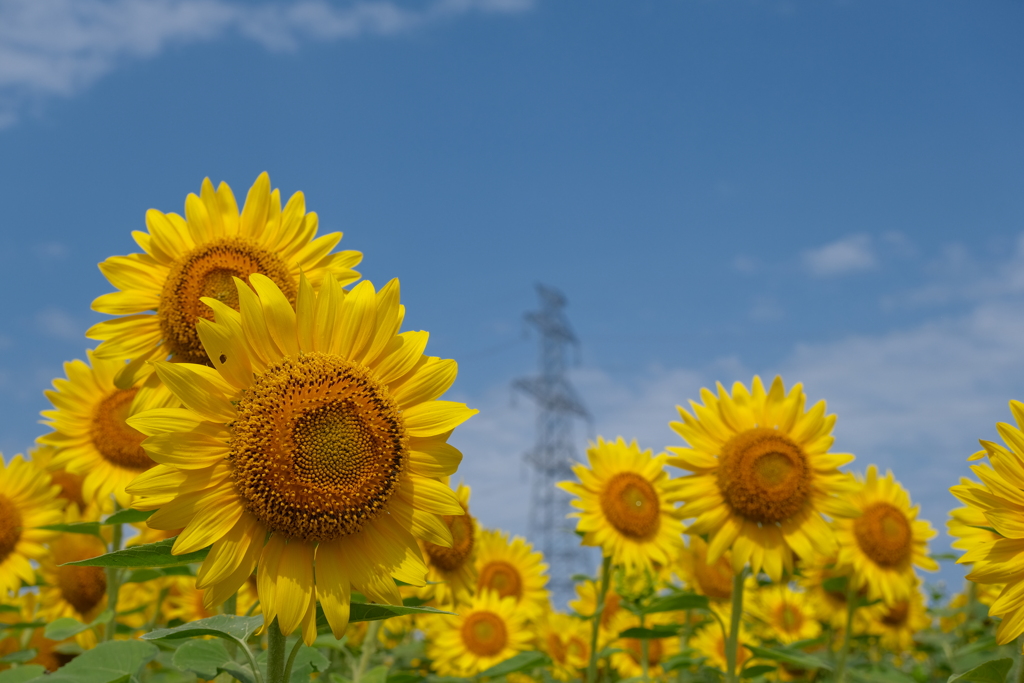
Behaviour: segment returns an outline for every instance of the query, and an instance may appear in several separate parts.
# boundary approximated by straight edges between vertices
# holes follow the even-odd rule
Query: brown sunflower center
[[[565,663],[567,656],[567,650],[559,634],[552,631],[547,634],[547,653],[556,663],[561,664]]]
[[[580,637],[573,635],[568,637],[568,639],[565,645],[566,651],[566,657],[572,657],[579,661],[585,661],[589,655],[589,649],[587,643],[583,641]]]
[[[58,586],[64,599],[81,615],[88,615],[103,600],[106,590],[106,576],[102,567],[69,566],[58,566],[57,570],[58,576]]]
[[[663,657],[663,647],[660,639],[648,639],[648,663],[650,667],[658,666]],[[638,639],[626,639],[625,646],[635,663],[640,664],[642,659],[642,642]]]
[[[734,512],[747,519],[764,524],[775,524],[790,518],[802,509],[811,492],[811,472],[807,456],[793,440],[771,428],[754,428],[738,434],[725,443],[722,449],[718,471],[718,484],[726,502]]]
[[[116,390],[104,399],[96,406],[93,416],[90,433],[92,443],[97,450],[107,461],[124,468],[142,471],[150,468],[155,464],[144,451],[141,445],[146,436],[126,424],[132,402],[137,392],[136,388]]]
[[[888,610],[881,620],[886,625],[894,627],[899,627],[904,625],[909,617],[910,609],[909,602],[904,600],[897,603]]]
[[[902,565],[909,560],[912,550],[912,533],[910,523],[902,511],[889,503],[880,502],[870,505],[854,523],[854,533],[859,546],[864,553],[879,566],[888,568]]]
[[[523,582],[519,570],[510,563],[505,561],[497,560],[486,563],[480,570],[478,581],[478,590],[490,589],[494,591],[502,598],[512,596],[518,601],[523,595]]]
[[[463,641],[467,649],[474,654],[481,657],[489,657],[496,656],[504,650],[508,642],[508,633],[503,619],[498,615],[488,611],[477,611],[468,615],[463,624],[461,631]]]
[[[22,517],[16,505],[8,498],[0,493],[0,564],[15,550],[22,533]]]
[[[615,475],[609,480],[601,494],[600,499],[602,510],[609,523],[625,536],[639,540],[647,540],[656,535],[660,526],[660,502],[656,491],[649,481],[640,475],[632,472],[622,472]]]
[[[243,238],[231,237],[200,245],[177,260],[172,266],[163,287],[158,307],[158,315],[165,341],[169,351],[185,362],[208,363],[207,356],[196,331],[196,323],[200,318],[213,319],[212,311],[200,299],[204,297],[216,298],[238,311],[239,305],[237,290],[232,278],[237,277],[245,281],[254,273],[261,273],[274,281],[290,301],[294,303],[296,294],[295,282],[285,262],[277,255]]]
[[[308,541],[327,541],[359,531],[363,525],[381,513],[396,490],[407,459],[407,435],[395,401],[367,368],[336,356],[310,352],[297,358],[284,358],[262,374],[238,402],[238,417],[234,423],[230,457],[234,481],[246,509],[272,530]]]
[[[58,497],[78,505],[80,509],[84,509],[86,506],[82,490],[82,486],[84,478],[81,475],[73,474],[65,470],[50,471],[50,473],[53,483],[59,486],[61,490]]]
[[[432,565],[446,572],[453,572],[459,569],[471,555],[474,545],[473,521],[468,512],[464,515],[456,516],[444,515],[443,519],[451,532],[453,539],[452,547],[448,548],[428,542],[424,544],[427,555]]]
[[[787,602],[781,602],[776,609],[775,621],[780,630],[789,633],[796,633],[800,631],[804,622],[804,615],[801,609],[795,605]]]
[[[693,559],[694,575],[701,592],[706,596],[713,599],[724,600],[731,598],[733,581],[733,573],[730,560],[723,556],[713,565],[709,565],[706,561],[706,557],[703,553]]]

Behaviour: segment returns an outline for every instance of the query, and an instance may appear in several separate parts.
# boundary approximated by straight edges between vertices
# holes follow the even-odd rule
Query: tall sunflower
[[[208,178],[203,181],[200,195],[187,195],[184,216],[150,209],[145,216],[148,232],[136,231],[132,234],[144,253],[110,257],[98,266],[117,291],[103,295],[92,302],[95,311],[120,317],[93,325],[86,336],[102,342],[95,351],[98,357],[134,359],[130,369],[142,368],[145,361],[170,357],[178,361],[205,364],[208,359],[195,325],[199,319],[213,320],[211,310],[200,299],[210,297],[237,310],[240,301],[232,278],[246,279],[255,272],[270,278],[292,303],[296,302],[300,272],[316,287],[328,274],[345,285],[360,276],[352,269],[362,258],[356,250],[331,253],[343,236],[336,232],[315,238],[318,222],[316,213],[307,213],[303,193],[295,193],[282,209],[279,189],[271,191],[269,175],[262,173],[252,186],[240,213],[232,190],[223,182],[216,190]]]
[[[987,540],[979,536],[971,548],[962,555],[957,563],[974,564],[967,578],[980,584],[1006,584],[1000,595],[990,607],[989,615],[1002,617],[996,635],[998,644],[1009,643],[1024,632],[1024,526],[1021,522],[1021,512],[1024,508],[1024,431],[1024,403],[1011,400],[1009,406],[1017,424],[997,423],[997,429],[1007,446],[984,440],[980,441],[984,451],[974,454],[969,460],[976,460],[987,455],[990,465],[975,465],[970,468],[981,481],[980,485],[969,481],[949,489],[961,502],[981,512],[998,537]]]
[[[914,575],[914,566],[931,571],[938,571],[938,565],[928,554],[927,541],[936,534],[927,521],[917,519],[918,506],[912,507],[908,493],[894,478],[891,471],[879,478],[876,466],[870,465],[861,486],[848,497],[861,513],[856,519],[837,519],[834,523],[839,547],[837,566],[850,569],[850,579],[855,589],[866,588],[869,600],[883,599],[888,606],[908,597]]]
[[[716,668],[723,672],[727,671],[726,642],[726,637],[721,627],[716,622],[709,622],[690,640],[690,647],[698,653],[707,659],[706,665]],[[737,670],[741,670],[753,654],[744,644],[757,642],[744,623],[740,623],[736,659]],[[712,607],[724,623],[728,623],[729,619],[728,608]]]
[[[799,641],[816,639],[821,633],[821,626],[817,619],[813,603],[806,593],[794,591],[787,585],[776,585],[763,588],[756,592],[751,609],[752,614],[757,617],[763,626],[765,639],[774,639],[784,644],[788,644]]]
[[[621,638],[614,644],[617,650],[610,656],[610,662],[622,679],[635,680],[642,675],[642,646],[644,641],[633,638]],[[673,637],[647,639],[648,674],[652,680],[658,681],[665,680],[667,676],[662,665],[680,651],[680,641],[678,637]],[[648,616],[646,620],[647,628],[672,624],[673,616],[667,612]],[[640,619],[632,614],[625,622],[626,628],[640,627]]]
[[[676,455],[667,462],[693,473],[679,480],[679,492],[685,503],[679,511],[681,518],[696,518],[686,533],[709,536],[708,562],[714,562],[731,547],[734,570],[739,571],[748,563],[755,574],[763,569],[777,583],[785,570],[792,571],[795,553],[804,560],[818,553],[829,554],[834,550],[833,535],[822,515],[837,517],[855,516],[858,512],[839,495],[850,487],[839,467],[853,460],[853,455],[830,453],[835,415],[825,415],[824,400],[805,411],[806,397],[799,383],[786,393],[781,377],[776,377],[767,393],[759,377],[754,377],[750,391],[738,381],[730,394],[719,383],[718,396],[702,388],[703,405],[691,401],[693,414],[678,406],[682,421],[670,425],[691,447],[668,447]]]
[[[880,644],[883,649],[898,656],[914,650],[915,636],[932,625],[932,620],[927,611],[924,598],[917,581],[911,581],[911,589],[906,596],[891,605],[887,605],[881,612],[867,612],[859,619],[861,631],[880,636]]]
[[[437,477],[454,474],[462,455],[445,443],[452,430],[476,412],[463,404],[436,400],[455,381],[456,362],[423,355],[427,332],[397,333],[403,318],[397,279],[377,292],[367,281],[346,292],[337,280],[327,277],[317,291],[302,277],[294,306],[272,279],[254,273],[249,286],[236,279],[240,313],[216,299],[203,299],[215,310],[216,322],[201,320],[197,329],[214,367],[185,363],[156,362],[156,372],[186,408],[152,410],[131,419],[130,424],[150,437],[142,445],[158,464],[129,485],[137,509],[159,509],[147,522],[157,529],[182,528],[171,552],[181,555],[213,544],[198,573],[197,587],[204,589],[208,605],[218,605],[236,591],[258,564],[258,592],[267,625],[276,619],[286,635],[301,625],[306,643],[316,638],[315,606],[318,599],[337,638],[347,627],[352,587],[376,602],[402,604],[394,579],[422,586],[427,572],[416,538],[449,546],[453,537],[441,516],[464,514],[456,494]]]
[[[709,563],[707,557],[707,544],[700,536],[688,536],[689,545],[680,550],[675,567],[680,578],[690,589],[715,601],[730,601],[732,594],[734,574],[730,552],[726,552],[713,563]]]
[[[552,659],[551,674],[554,679],[564,681],[579,679],[589,660],[590,627],[585,620],[566,614],[552,611],[544,615],[537,625],[538,647]]]
[[[58,498],[60,488],[53,484],[48,474],[34,463],[26,461],[21,455],[16,455],[8,463],[0,456],[0,599],[6,598],[9,592],[17,592],[23,584],[32,585],[36,577],[29,560],[38,560],[46,554],[45,542],[55,537],[57,533],[37,528],[46,525],[60,524],[63,520],[64,501]]]
[[[583,533],[583,545],[600,546],[604,555],[612,558],[613,563],[632,568],[650,568],[654,562],[664,567],[672,562],[682,545],[682,524],[675,514],[676,497],[673,484],[664,468],[668,456],[653,457],[650,450],[641,452],[635,440],[628,444],[620,437],[614,441],[606,441],[599,436],[587,451],[589,467],[579,463],[572,468],[580,482],[562,482],[558,486],[577,497],[571,504],[580,511],[571,514],[579,519],[577,530]]]
[[[457,602],[464,599],[474,591],[477,575],[475,559],[476,555],[476,537],[478,533],[478,526],[476,520],[469,513],[470,488],[460,483],[455,492],[466,514],[455,516],[447,515],[442,518],[452,534],[452,545],[448,547],[428,542],[421,542],[427,561],[428,572],[427,577],[428,584],[420,591],[421,597],[434,600],[440,605],[453,605]]]
[[[548,581],[547,566],[543,561],[543,555],[524,539],[517,536],[510,540],[507,532],[496,530],[483,530],[478,536],[476,560],[477,581],[476,592],[493,591],[501,597],[512,597],[517,605],[517,611],[529,619],[538,617],[548,605],[548,593],[545,587]]]
[[[623,598],[615,591],[614,586],[610,586],[605,596],[604,605],[599,626],[598,642],[599,648],[617,639],[619,633],[627,628],[626,624],[632,615],[622,606]],[[576,584],[577,599],[569,602],[569,607],[574,610],[576,614],[585,619],[591,619],[597,611],[598,589],[594,581],[584,581]]]
[[[484,591],[473,596],[470,602],[455,616],[432,616],[424,620],[423,628],[427,636],[427,653],[437,673],[443,676],[471,677],[527,649],[534,636],[531,630],[526,628],[523,615],[517,609],[515,600],[511,597],[502,597],[492,591]]]
[[[125,388],[115,386],[115,375],[125,364],[125,359],[105,359],[87,351],[88,362],[74,360],[64,364],[66,379],[57,378],[53,382],[54,389],[45,392],[54,409],[42,411],[45,424],[55,430],[38,438],[40,443],[55,449],[47,465],[82,477],[81,496],[86,506],[95,503],[104,511],[111,506],[110,495],[114,496],[123,507],[129,505],[130,497],[123,488],[138,475],[155,465],[140,444],[146,437],[125,422],[130,416],[148,409],[179,406],[178,400],[153,377],[145,378]]]

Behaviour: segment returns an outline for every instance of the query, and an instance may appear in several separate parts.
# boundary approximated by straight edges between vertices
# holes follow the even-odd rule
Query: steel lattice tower
[[[530,396],[538,405],[536,444],[524,457],[533,470],[528,527],[529,537],[543,552],[550,567],[550,587],[557,602],[563,602],[572,595],[572,575],[592,569],[587,564],[588,553],[574,532],[575,520],[565,518],[572,509],[569,503],[571,496],[555,486],[556,482],[573,479],[571,464],[578,460],[573,433],[573,421],[577,419],[590,420],[590,416],[566,376],[570,348],[578,351],[579,342],[571,328],[565,313],[566,299],[559,290],[537,284],[541,305],[540,310],[526,313],[525,320],[540,333],[540,375],[515,380],[512,387]]]

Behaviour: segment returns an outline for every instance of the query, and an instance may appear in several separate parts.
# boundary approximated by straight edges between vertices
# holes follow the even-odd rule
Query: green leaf
[[[671,671],[683,668],[688,668],[700,665],[706,658],[702,656],[693,656],[689,653],[680,653],[666,660],[662,665],[664,671]]]
[[[28,649],[26,650],[17,651],[0,658],[0,663],[24,663],[34,658],[38,651],[34,649]]]
[[[421,606],[417,607],[363,603],[359,604],[353,603],[350,607],[350,623],[379,620],[411,614],[440,614],[453,615],[454,613],[440,610],[430,607]]]
[[[932,559],[939,561],[957,561],[960,556],[954,553],[937,553],[932,555]]]
[[[658,639],[670,637],[677,635],[679,630],[679,626],[659,626],[652,628],[635,627],[627,629],[619,633],[619,638],[648,639]]]
[[[385,683],[387,680],[387,676],[389,667],[382,665],[374,668],[364,673],[360,680],[361,683]],[[307,675],[305,681],[309,680]]]
[[[263,616],[252,616],[248,617],[231,615],[219,615],[191,622],[170,629],[158,629],[139,637],[144,640],[177,639],[207,635],[239,641],[243,643],[263,625]]]
[[[36,528],[40,529],[69,533],[91,535],[102,538],[100,531],[100,524],[97,522],[79,522],[77,523],[47,525]]]
[[[409,607],[416,607],[421,606],[427,603],[428,601],[422,598],[413,596],[403,598],[403,605]]]
[[[20,608],[14,605],[0,604],[0,612],[16,612],[14,613],[20,612]]]
[[[661,598],[655,601],[647,607],[641,610],[641,613],[646,614],[679,611],[690,609],[707,609],[710,605],[707,597],[702,595],[681,593]]]
[[[112,525],[128,523],[138,523],[143,522],[154,514],[156,510],[143,511],[130,509],[123,509],[113,514],[103,521],[101,525]]]
[[[181,566],[177,566],[158,568],[147,568],[134,570],[122,583],[142,583],[159,578],[170,576],[192,576],[193,574],[188,564]]]
[[[855,679],[864,683],[915,683],[914,678],[907,674],[890,666],[882,664],[866,669],[851,669],[850,672]]]
[[[493,666],[479,674],[479,677],[496,677],[526,670],[530,670],[547,665],[551,662],[547,655],[541,652],[533,651],[529,652],[523,652]]]
[[[753,678],[776,671],[777,667],[768,665],[755,665],[744,669],[740,675],[741,678],[746,679]]]
[[[237,680],[243,683],[256,683],[254,676],[249,667],[233,661],[228,661],[220,670],[227,673]]]
[[[1013,660],[1008,658],[991,660],[962,673],[953,675],[948,678],[947,683],[958,681],[962,683],[1004,683],[1007,675],[1013,664]]]
[[[178,566],[202,561],[209,552],[209,548],[182,555],[171,555],[171,549],[177,537],[153,543],[130,547],[88,559],[65,564],[77,566],[125,567],[141,568],[146,567],[165,567]]]
[[[330,660],[313,647],[302,645],[296,655],[293,665],[290,678],[292,683],[308,683],[313,671],[324,672],[330,665]],[[361,681],[368,683],[373,683],[370,677],[376,669],[365,673]],[[381,673],[380,683],[383,683],[387,675],[387,667],[377,667],[385,669]],[[287,650],[290,650],[294,643],[287,643]]]
[[[394,675],[388,676],[387,683],[415,683],[424,680],[424,676],[410,673],[399,673]]]
[[[40,622],[18,622],[7,624],[0,623],[0,631],[6,630],[19,630],[31,628],[41,628],[47,626],[46,622]]]
[[[178,668],[193,673],[202,678],[213,679],[219,674],[223,666],[232,659],[223,644],[220,640],[191,640],[184,643],[173,653],[172,663]]]
[[[42,676],[46,671],[45,667],[35,664],[26,665],[0,672],[0,683],[24,683],[34,678]]]
[[[30,679],[30,683],[120,683],[128,681],[144,666],[157,656],[158,650],[153,644],[134,640],[112,641],[101,643],[94,648],[83,653],[52,674]]]
[[[832,666],[820,658],[800,651],[786,648],[763,648],[750,645],[745,645],[755,656],[792,665],[797,668],[807,670],[823,669],[831,671]]]
[[[112,615],[109,610],[105,610],[89,624],[85,624],[72,617],[63,617],[56,620],[47,625],[44,631],[45,637],[51,640],[59,641],[66,639],[102,624],[108,624]]]
[[[828,592],[845,593],[847,589],[847,578],[843,576],[836,577],[832,577],[825,580],[822,584],[823,589]]]

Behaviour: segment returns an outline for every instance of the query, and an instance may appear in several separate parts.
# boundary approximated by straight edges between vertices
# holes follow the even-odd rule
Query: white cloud
[[[870,236],[861,234],[847,237],[820,247],[804,251],[802,255],[803,264],[811,274],[818,276],[835,276],[874,268],[877,264],[877,259],[873,250]]]
[[[47,96],[69,96],[79,92],[125,61],[156,56],[170,45],[213,40],[233,33],[251,39],[272,50],[295,49],[303,40],[332,40],[401,34],[440,20],[470,13],[511,13],[529,9],[533,0],[437,0],[412,6],[389,0],[370,0],[341,4],[320,0],[252,4],[234,0],[0,0],[0,128],[15,122],[21,109]]]

